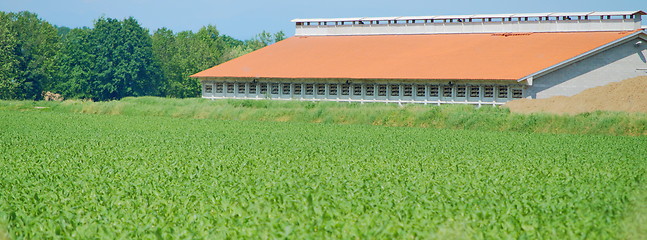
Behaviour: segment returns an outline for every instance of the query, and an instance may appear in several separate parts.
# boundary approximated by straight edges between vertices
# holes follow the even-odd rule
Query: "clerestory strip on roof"
[[[562,12],[540,13],[524,13],[502,14],[488,14],[466,15],[452,15],[430,16],[407,16],[385,17],[365,17],[343,18],[312,18],[294,19],[290,21],[295,23],[320,22],[350,22],[373,21],[387,21],[410,20],[459,19],[482,19],[497,18],[501,19],[510,18],[519,18],[523,19],[527,18],[544,17],[552,17],[556,18],[560,17],[595,16],[620,16],[643,15],[647,15],[644,11],[608,11],[606,12]]]

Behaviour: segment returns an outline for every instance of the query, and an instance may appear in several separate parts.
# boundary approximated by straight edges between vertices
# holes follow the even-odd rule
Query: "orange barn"
[[[647,75],[647,33],[641,25],[642,10],[619,12],[547,13],[373,18],[295,19],[296,31],[295,36],[193,75],[202,83],[202,97],[212,99],[272,99],[326,101],[415,103],[434,104],[456,103],[482,105],[499,105],[516,98],[545,98],[559,95],[570,96],[589,88],[637,76]]]

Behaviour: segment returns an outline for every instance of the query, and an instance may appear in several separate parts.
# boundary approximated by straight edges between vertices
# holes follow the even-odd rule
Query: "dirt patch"
[[[542,112],[560,114],[577,114],[587,112],[604,111],[642,112],[647,114],[647,76],[643,76],[612,83],[606,85],[585,90],[580,93],[570,97],[559,96],[543,99],[521,99],[508,102],[503,106],[510,109],[511,112],[520,113],[529,113]]]

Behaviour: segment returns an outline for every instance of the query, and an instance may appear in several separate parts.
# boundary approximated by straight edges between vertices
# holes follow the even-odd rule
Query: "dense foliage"
[[[11,239],[99,238],[104,239],[269,239],[280,238],[393,239],[426,238],[449,239],[600,239],[623,238],[625,228],[640,224],[627,219],[636,210],[631,200],[644,193],[637,189],[645,183],[647,138],[582,135],[561,135],[345,125],[212,120],[156,117],[89,115],[69,113],[0,110],[0,237],[4,228]]]
[[[13,13],[8,13],[0,12],[0,99],[35,99],[39,97],[42,89],[51,88],[54,75],[56,71],[56,58],[60,48],[60,44],[56,28],[50,24],[38,18],[35,14],[27,12]]]
[[[59,91],[68,97],[85,98],[93,98],[101,100],[118,99],[128,96],[160,95],[161,77],[157,64],[153,59],[152,43],[146,30],[139,26],[135,19],[129,18],[122,21],[102,18],[95,22],[95,29],[75,29],[66,35],[64,47],[61,53],[61,69],[58,79],[67,79],[57,86]]]
[[[56,27],[31,12],[7,13],[0,11],[0,99],[25,99],[36,100],[41,99],[44,91],[60,93],[67,98],[102,100],[120,99],[127,96],[145,96],[195,97],[199,95],[199,85],[198,80],[187,77],[192,74],[283,39],[285,35],[281,32],[273,34],[262,32],[253,39],[244,42],[219,33],[214,25],[205,26],[196,33],[189,31],[174,33],[167,28],[158,29],[152,35],[132,17],[121,20],[109,18],[98,18],[92,28],[78,28]]]

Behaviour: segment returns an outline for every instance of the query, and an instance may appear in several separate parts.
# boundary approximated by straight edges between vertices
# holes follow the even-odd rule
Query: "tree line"
[[[0,99],[41,100],[45,91],[60,93],[66,98],[89,99],[102,101],[119,99],[129,96],[159,96],[183,98],[200,96],[200,81],[187,76],[284,39],[285,35],[282,31],[272,34],[264,31],[252,39],[243,41],[219,33],[214,25],[206,25],[196,32],[190,31],[175,32],[166,28],[161,28],[151,33],[140,25],[137,20],[132,17],[121,20],[103,17],[96,20],[91,28],[71,28],[54,26],[33,13],[24,11],[16,13],[0,11]]]

